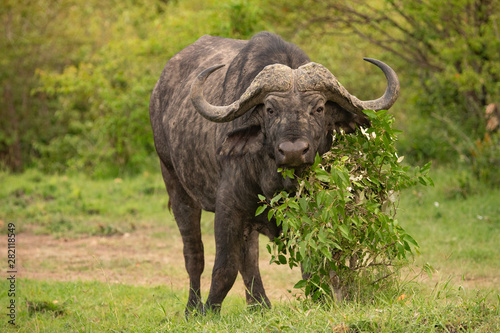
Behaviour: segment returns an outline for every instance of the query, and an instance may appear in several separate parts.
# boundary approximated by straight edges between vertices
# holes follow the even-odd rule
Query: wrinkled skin
[[[245,41],[205,36],[175,55],[166,65],[151,97],[150,114],[156,147],[161,163],[161,170],[169,196],[169,202],[183,239],[185,264],[190,280],[190,291],[186,311],[203,311],[200,287],[200,277],[204,269],[204,257],[200,226],[201,209],[215,212],[214,230],[216,246],[216,253],[211,285],[205,308],[218,310],[240,271],[243,278],[248,304],[259,304],[270,307],[261,278],[258,265],[258,233],[266,234],[272,241],[281,232],[273,221],[267,221],[267,214],[254,217],[259,201],[257,194],[263,194],[269,198],[280,189],[294,190],[295,183],[277,173],[278,166],[299,169],[313,163],[316,153],[322,154],[329,150],[332,143],[332,133],[341,128],[350,133],[357,125],[369,125],[361,114],[348,111],[331,101],[320,91],[299,91],[293,81],[291,90],[266,93],[263,100],[242,116],[231,121],[218,123],[207,120],[198,113],[190,99],[190,86],[201,71],[218,64],[227,65],[209,75],[203,86],[203,93],[208,102],[217,105],[227,105],[238,99],[260,71],[269,64],[280,63],[295,69],[311,61],[299,48],[270,33],[260,33],[250,41]]]

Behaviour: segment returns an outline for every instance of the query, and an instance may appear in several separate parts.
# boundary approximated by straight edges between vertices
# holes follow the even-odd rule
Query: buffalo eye
[[[269,106],[266,110],[268,114],[272,115],[274,112],[275,111],[271,108]]]
[[[318,107],[316,110],[317,113],[320,113],[324,111],[324,109],[321,105],[321,107]]]

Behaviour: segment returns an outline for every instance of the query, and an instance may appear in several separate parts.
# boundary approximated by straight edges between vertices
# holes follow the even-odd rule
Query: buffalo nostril
[[[299,153],[303,155],[307,153],[309,149],[309,144],[307,141],[299,140],[295,142],[294,141],[294,146],[296,153]]]
[[[304,164],[309,162],[307,155],[310,149],[309,143],[305,140],[300,139],[293,142],[291,141],[287,141],[280,143],[277,150],[279,154],[278,159],[279,164],[284,165],[289,165],[296,166]]]

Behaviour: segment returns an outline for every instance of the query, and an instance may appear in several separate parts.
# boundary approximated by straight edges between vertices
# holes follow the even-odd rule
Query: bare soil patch
[[[49,235],[38,235],[30,233],[17,234],[18,271],[19,277],[31,279],[65,281],[91,281],[95,280],[108,283],[118,283],[134,285],[167,286],[175,290],[188,290],[189,286],[188,276],[185,270],[182,252],[182,241],[178,233],[151,229],[115,236],[95,236],[76,239],[68,238],[55,238]],[[300,278],[300,269],[291,270],[286,266],[269,265],[270,256],[265,249],[265,245],[261,245],[261,257],[260,264],[262,277],[269,297],[275,300],[291,298],[289,291]],[[205,298],[209,289],[212,269],[215,255],[213,235],[208,235],[204,237],[206,265],[202,280],[202,293]],[[243,280],[239,277],[230,293],[244,294]]]
[[[164,286],[187,293],[189,286],[188,276],[185,270],[182,252],[182,241],[177,230],[166,228],[150,228],[120,235],[110,236],[95,236],[79,238],[56,238],[50,235],[39,235],[27,232],[16,235],[18,276],[22,278],[61,281],[98,281],[112,284],[117,283],[133,285],[156,286]],[[261,273],[268,297],[273,301],[291,299],[290,289],[295,293],[293,286],[300,278],[300,269],[289,270],[288,266],[269,265],[270,256],[265,248],[267,238],[261,237],[260,262]],[[430,279],[422,274],[420,281],[432,285],[440,281],[446,281],[451,275],[455,285],[460,285],[470,290],[496,288],[500,281],[498,276],[465,276],[456,272],[438,270]],[[205,253],[205,269],[202,279],[202,295],[205,299],[210,288],[211,274],[215,256],[215,247],[213,235],[204,235]],[[239,275],[230,294],[244,296],[244,285]]]

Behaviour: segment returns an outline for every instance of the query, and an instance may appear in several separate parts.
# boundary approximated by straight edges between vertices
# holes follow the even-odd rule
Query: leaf
[[[321,243],[325,244],[327,242],[327,238],[323,229],[321,229],[318,233],[318,238]]]
[[[298,203],[294,201],[290,201],[288,204],[290,208],[295,212],[293,213],[297,213],[298,212],[300,207],[299,207]]]
[[[336,248],[342,251],[343,250],[341,246],[337,243],[335,242],[331,242],[331,246],[332,245]]]
[[[376,119],[378,118],[377,114],[378,113],[372,110],[370,110],[366,109],[368,110],[363,110],[363,113],[369,117],[367,118],[373,119],[371,120]]]
[[[306,258],[306,244],[307,246],[306,242],[303,242],[303,241],[299,243],[299,251],[302,258]]]
[[[282,199],[283,195],[280,193],[278,194],[271,199],[270,204],[272,206],[277,202]]]
[[[414,246],[419,247],[418,243],[414,240],[414,238],[407,234],[404,237],[405,240],[413,244]]]
[[[271,221],[271,220],[274,215],[275,211],[272,209],[271,208],[268,212],[268,220]]]
[[[256,211],[255,216],[257,216],[261,214],[266,210],[267,206],[265,205],[261,206],[259,206]]]
[[[421,184],[425,186],[427,186],[427,182],[426,181],[423,177],[419,176],[418,179]]]
[[[332,259],[332,254],[327,247],[323,247],[322,246],[321,251],[329,261],[330,260]]]
[[[307,280],[301,280],[299,281],[295,284],[293,288],[297,289],[301,289],[305,287],[306,287],[307,283]]]
[[[345,238],[350,239],[349,229],[348,226],[344,225],[340,225],[339,228],[342,234]]]
[[[284,220],[282,224],[282,230],[283,234],[287,235],[286,234],[288,233],[288,229],[289,225],[292,221],[291,220],[293,219],[287,219],[289,220]]]
[[[315,175],[318,180],[322,182],[329,183],[330,179],[330,175],[324,170],[320,169],[316,172],[316,175]]]
[[[426,263],[425,265],[424,263],[423,269],[427,274],[430,277],[428,278],[432,278],[432,274],[436,271],[430,264]]]
[[[316,193],[315,198],[314,198],[316,203],[316,207],[318,207],[319,208],[323,203],[326,193],[325,191],[318,191],[320,192]]]
[[[314,163],[311,167],[311,169],[315,169],[322,161],[322,157],[317,153],[315,157]]]
[[[302,212],[307,212],[308,210],[308,202],[307,198],[303,197],[299,199],[299,205],[301,209]]]
[[[429,162],[423,166],[420,170],[420,171],[422,174],[426,174],[430,169],[432,164],[432,162]]]
[[[309,246],[310,247],[315,250],[317,250],[317,244],[315,240],[314,239],[310,239],[308,242]]]
[[[321,217],[322,221],[326,222],[329,221],[330,217],[330,213],[328,209],[324,209],[321,214]]]

